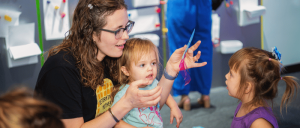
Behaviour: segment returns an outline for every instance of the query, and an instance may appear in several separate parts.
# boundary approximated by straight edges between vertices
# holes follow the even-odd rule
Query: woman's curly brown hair
[[[61,44],[50,49],[49,52],[48,57],[56,54],[61,51],[66,51],[74,57],[76,61],[76,65],[79,70],[81,78],[81,81],[85,87],[90,87],[95,90],[97,86],[103,84],[104,74],[104,69],[107,68],[111,69],[115,69],[116,63],[113,59],[109,57],[105,57],[104,61],[98,61],[97,58],[98,50],[97,46],[92,37],[93,33],[95,33],[100,36],[100,30],[107,24],[106,17],[112,14],[117,10],[125,8],[127,10],[124,0],[80,0],[74,12],[73,18],[72,25],[66,37]],[[90,5],[94,6],[91,8],[88,6]],[[110,75],[111,75],[115,72],[111,72]]]

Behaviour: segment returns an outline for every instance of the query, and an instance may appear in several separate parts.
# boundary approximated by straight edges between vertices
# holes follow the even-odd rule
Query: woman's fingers
[[[138,80],[133,82],[132,82],[130,86],[134,86],[132,87],[137,88],[140,86],[144,86],[147,85],[149,81],[145,80]]]
[[[180,52],[184,52],[187,46],[188,45],[184,45],[184,46],[178,49],[176,49]]]
[[[161,100],[161,96],[157,97],[155,100],[151,101],[148,101],[144,104],[146,105],[142,107],[148,107],[157,105],[160,100]]]
[[[201,53],[201,51],[198,51],[196,56],[193,57],[193,61],[196,62],[200,59]]]
[[[139,90],[138,95],[138,96],[143,97],[151,97],[155,96],[156,98],[156,96],[161,94],[162,89],[161,86],[158,86],[153,89],[149,90]]]
[[[206,65],[207,63],[208,62],[203,62],[201,63],[194,63],[192,66],[193,68],[198,67],[202,67]]]
[[[161,94],[162,90],[161,86],[158,86],[151,90],[139,90],[138,86],[147,85],[149,81],[145,80],[139,80],[137,81],[132,82],[126,92],[126,96],[128,100],[131,104],[133,108],[148,107],[156,105],[160,100],[161,98]]]
[[[201,43],[200,39],[199,41],[197,41],[194,45],[189,48],[190,49],[193,51],[194,51],[198,48]]]
[[[140,98],[141,103],[142,101],[143,107],[148,107],[156,105],[160,100],[161,98],[161,94],[162,90],[160,86],[157,86],[157,87],[151,90],[139,90],[138,95]]]

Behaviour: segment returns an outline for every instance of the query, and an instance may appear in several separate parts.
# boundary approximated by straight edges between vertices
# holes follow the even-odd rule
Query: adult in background
[[[50,101],[58,105],[63,109],[62,120],[67,128],[95,128],[106,128],[115,126],[118,127],[133,127],[120,120],[133,108],[149,107],[156,105],[160,99],[162,88],[158,87],[151,90],[139,90],[138,87],[145,85],[149,82],[145,80],[134,81],[130,86],[123,97],[111,108],[111,99],[110,95],[114,85],[118,84],[117,75],[119,69],[115,58],[121,57],[123,51],[124,45],[135,22],[128,20],[126,6],[123,0],[80,0],[74,12],[72,25],[68,35],[61,44],[49,50],[48,58],[41,70],[38,78],[35,90]],[[178,65],[185,48],[184,46],[173,54],[167,64],[165,72],[169,77],[162,76],[161,80],[167,88],[172,86],[173,82],[170,78],[176,76],[179,71]],[[189,68],[196,67],[201,67],[207,63],[195,63],[200,57],[200,51],[195,57],[192,52],[201,44],[197,42],[190,50],[186,60]],[[182,120],[182,114],[175,103],[175,106],[170,106],[171,112],[177,114],[176,118],[181,118],[178,121]],[[170,97],[166,102],[176,102]]]
[[[201,51],[201,55],[200,62],[207,62],[206,66],[202,68],[195,68],[189,70],[191,78],[191,81],[188,85],[184,86],[184,78],[180,75],[175,79],[173,87],[173,95],[176,96],[181,95],[181,101],[178,103],[179,107],[183,107],[184,110],[191,110],[190,100],[188,96],[190,91],[197,91],[202,94],[201,98],[197,100],[199,104],[203,104],[205,108],[210,108],[210,100],[209,95],[211,86],[212,78],[212,50],[213,50],[211,38],[211,29],[212,21],[211,17],[212,11],[212,7],[211,0],[169,0],[167,3],[167,18],[168,36],[168,40],[170,52],[170,55],[175,52],[175,50],[188,43],[190,36],[195,28],[195,33],[192,42],[193,45],[199,40],[201,40],[201,46],[195,51]]]

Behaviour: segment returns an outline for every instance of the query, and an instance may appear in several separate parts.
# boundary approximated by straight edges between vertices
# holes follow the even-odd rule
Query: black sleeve
[[[43,78],[43,82],[42,96],[48,100],[56,104],[61,107],[63,111],[62,118],[64,119],[80,117],[83,117],[82,106],[82,98],[81,100],[82,95],[81,86],[82,86],[78,74],[79,73],[75,71],[77,70],[67,67],[56,67],[47,72]]]

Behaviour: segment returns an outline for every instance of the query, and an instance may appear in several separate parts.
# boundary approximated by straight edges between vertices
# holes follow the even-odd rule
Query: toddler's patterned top
[[[162,128],[163,126],[163,122],[160,113],[159,106],[160,108],[159,103],[155,106],[154,106],[146,108],[134,108],[124,116],[122,120],[131,125],[132,125],[136,127],[143,127],[150,126],[148,127]],[[129,86],[127,83],[124,87],[124,85],[119,89],[121,89],[116,95],[114,98],[114,101],[112,106],[123,97],[125,93]],[[155,79],[152,84],[147,86],[143,88],[138,88],[141,90],[150,90],[156,87],[158,83],[159,82]]]

